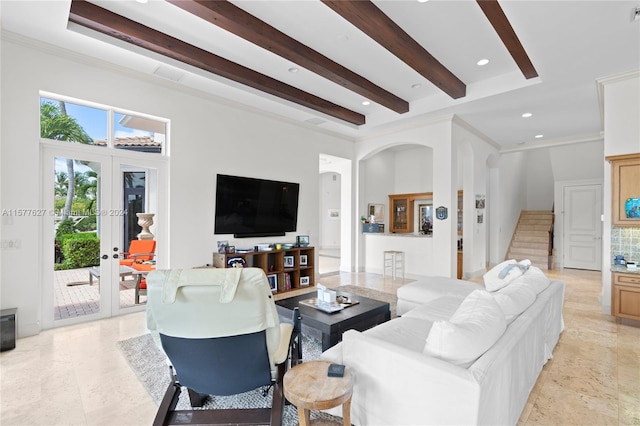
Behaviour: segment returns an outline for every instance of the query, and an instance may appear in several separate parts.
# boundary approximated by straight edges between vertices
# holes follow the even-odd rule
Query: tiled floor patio
[[[66,270],[54,272],[54,317],[56,320],[69,318],[91,314],[99,312],[100,308],[99,304],[100,300],[99,293],[100,279],[93,278],[93,285],[89,285],[89,268],[82,268],[80,269]],[[134,306],[135,286],[135,281],[133,277],[129,276],[124,281],[120,281],[120,307],[122,308]],[[147,297],[141,295],[141,302],[144,303]]]

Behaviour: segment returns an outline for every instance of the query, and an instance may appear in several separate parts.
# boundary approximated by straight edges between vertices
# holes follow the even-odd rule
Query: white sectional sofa
[[[483,285],[447,278],[431,277],[404,286],[398,290],[398,311],[402,316],[363,332],[351,330],[344,333],[342,342],[322,354],[323,359],[344,364],[350,369],[354,378],[354,388],[351,406],[351,421],[356,425],[469,425],[474,424],[497,425],[515,425],[543,366],[550,358],[563,328],[562,309],[565,285],[563,281],[551,281],[532,266],[532,274],[526,273],[503,288],[493,293],[485,291]],[[339,416],[339,411],[328,411]]]

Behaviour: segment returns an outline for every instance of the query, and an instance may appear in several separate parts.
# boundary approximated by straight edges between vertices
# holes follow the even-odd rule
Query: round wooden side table
[[[350,372],[346,368],[343,377],[329,377],[327,373],[330,362],[322,361],[311,361],[298,364],[287,372],[283,379],[285,397],[297,407],[300,425],[305,426],[310,425],[310,410],[320,410],[332,408],[342,405],[344,426],[350,426],[350,408],[353,386]]]

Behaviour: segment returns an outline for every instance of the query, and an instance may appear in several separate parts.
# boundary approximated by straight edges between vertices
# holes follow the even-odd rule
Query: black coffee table
[[[281,317],[291,318],[292,312],[295,307],[299,308],[302,318],[303,332],[305,327],[309,327],[318,331],[322,334],[322,352],[328,349],[340,341],[343,333],[350,329],[363,331],[386,321],[390,320],[390,307],[388,303],[340,291],[338,294],[347,296],[352,300],[359,301],[359,303],[334,313],[328,314],[312,307],[302,304],[298,302],[316,297],[316,292],[309,293],[277,301],[276,305],[278,312]]]

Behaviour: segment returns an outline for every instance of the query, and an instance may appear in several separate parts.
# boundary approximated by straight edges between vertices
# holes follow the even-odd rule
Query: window
[[[62,141],[104,147],[151,153],[166,153],[166,136],[168,120],[154,117],[140,113],[128,112],[109,107],[71,99],[56,95],[42,93],[40,100],[40,134],[43,139]],[[109,130],[109,122],[114,123]]]

